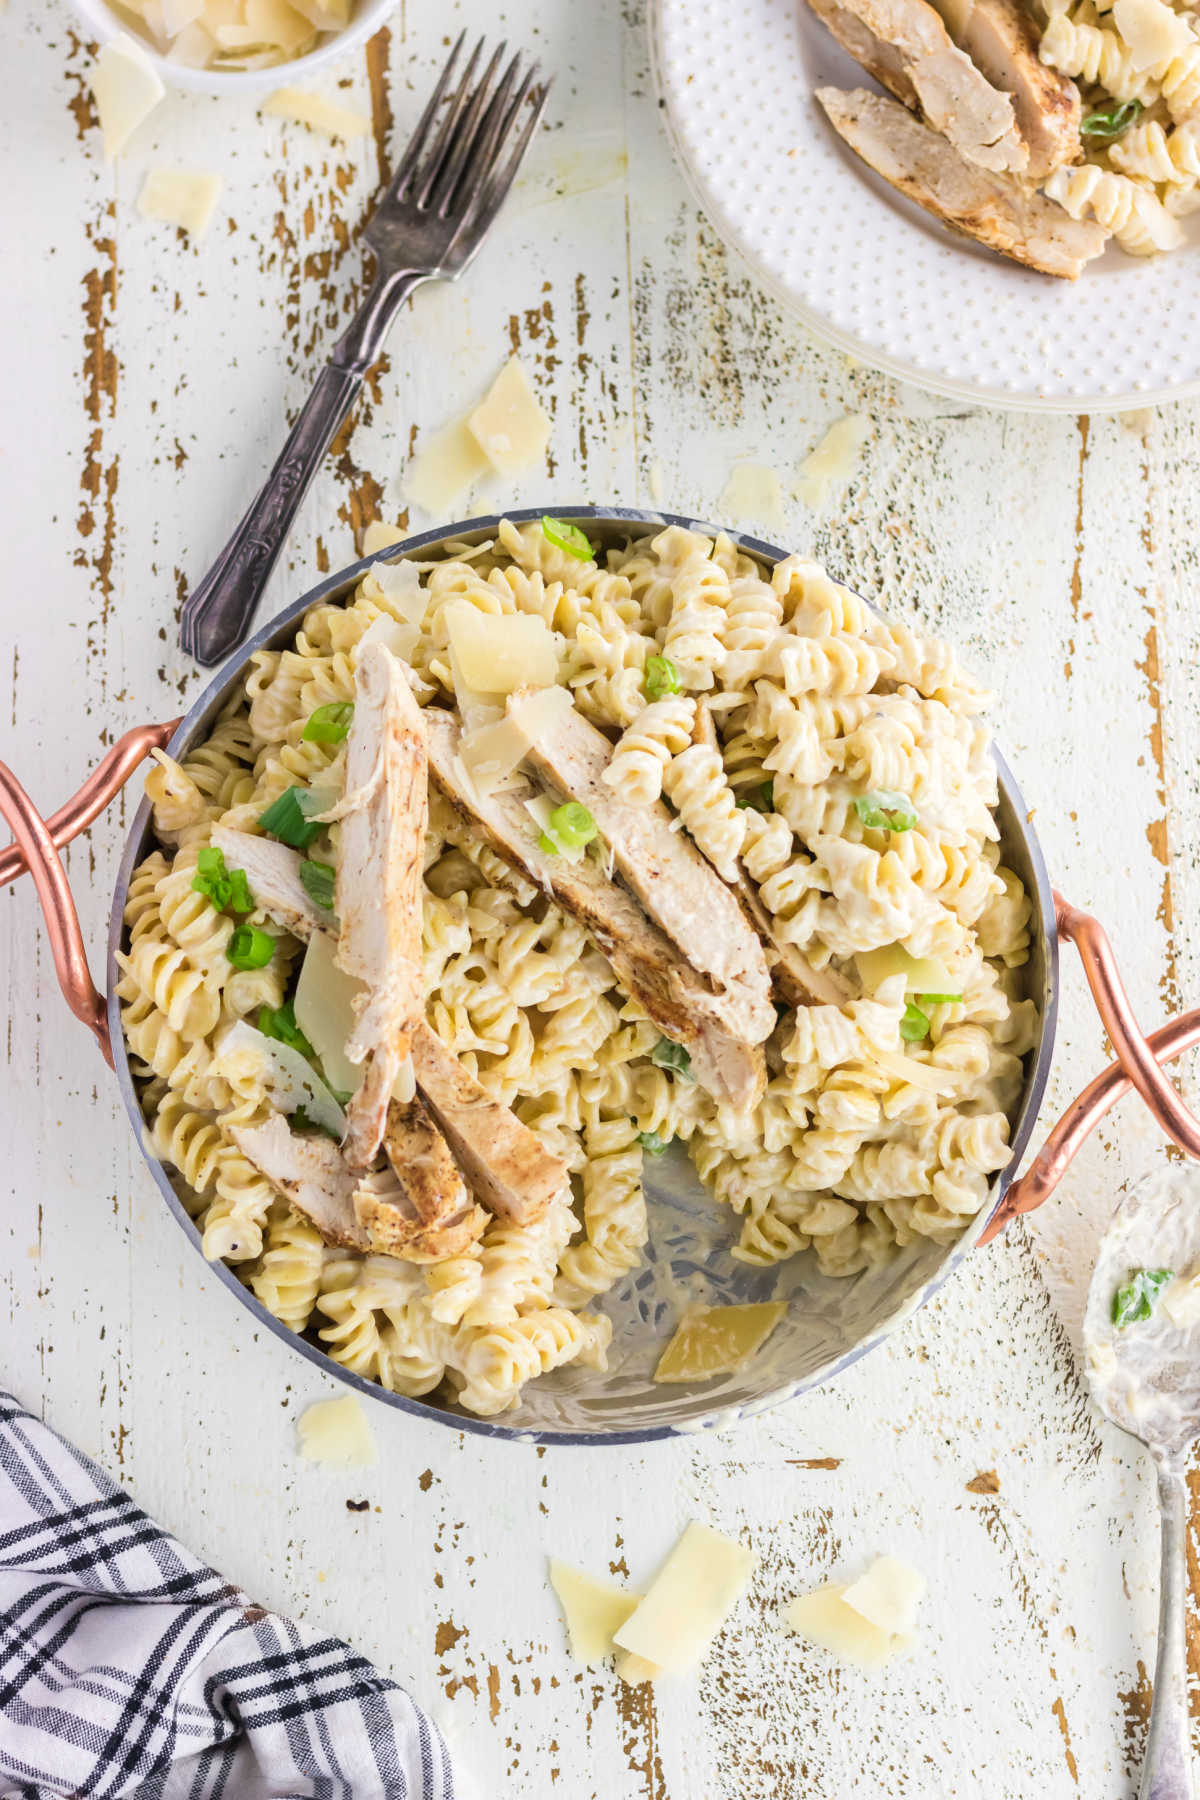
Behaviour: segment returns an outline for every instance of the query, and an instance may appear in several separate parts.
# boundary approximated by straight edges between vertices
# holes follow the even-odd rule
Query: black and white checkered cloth
[[[335,1800],[454,1800],[449,1754],[435,1725],[402,1691],[336,1638],[316,1634],[265,1610],[196,1559],[149,1519],[101,1470],[0,1391],[0,1798],[46,1800],[50,1796],[136,1796],[138,1800],[264,1800],[303,1795]]]

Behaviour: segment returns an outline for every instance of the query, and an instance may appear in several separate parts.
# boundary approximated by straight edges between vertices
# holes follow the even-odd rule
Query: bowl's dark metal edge
[[[1032,868],[1046,964],[1041,1033],[1012,1143],[1012,1159],[994,1185],[993,1206],[974,1221],[924,1288],[860,1343],[809,1376],[736,1410],[738,1419],[754,1416],[831,1381],[865,1355],[932,1297],[969,1254],[1007,1190],[1033,1132],[1049,1076],[1058,1014],[1058,942],[1051,884],[1041,849],[1019,790],[1004,757],[994,749],[1002,786],[1012,806]],[[216,1277],[262,1325],[321,1370],[375,1401],[381,1401],[421,1419],[496,1440],[538,1445],[599,1447],[632,1444],[698,1434],[729,1424],[728,1409],[719,1409],[706,1421],[609,1432],[535,1430],[455,1412],[392,1392],[344,1367],[279,1321],[223,1262],[207,1265]],[[357,583],[375,561],[410,555],[432,546],[497,529],[501,516],[519,524],[542,518],[546,508],[523,508],[442,527],[409,537],[327,578],[269,621],[219,669],[188,710],[166,750],[171,756],[186,745],[255,651],[269,646],[282,630],[314,606]],[[149,821],[150,803],[143,798],[133,820],[118,871],[108,935],[108,1012],[119,1088],[138,1144],[167,1206],[199,1253],[200,1238],[161,1161],[150,1150],[126,1048],[116,990],[126,894]],[[680,515],[657,511],[558,503],[554,515],[573,521],[591,519],[643,527],[677,525],[715,536],[722,529],[753,555],[773,564],[789,553],[751,536]]]

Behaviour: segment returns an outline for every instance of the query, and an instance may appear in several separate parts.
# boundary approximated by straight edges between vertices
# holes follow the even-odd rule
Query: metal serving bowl
[[[608,1373],[567,1367],[528,1386],[516,1411],[487,1420],[435,1402],[392,1394],[337,1365],[313,1339],[290,1334],[223,1263],[212,1271],[256,1318],[310,1361],[377,1402],[494,1438],[557,1444],[631,1443],[725,1426],[825,1383],[884,1339],[930,1297],[976,1247],[998,1234],[1011,1217],[1044,1201],[1087,1132],[1131,1084],[1140,1091],[1166,1133],[1189,1155],[1200,1156],[1200,1128],[1158,1066],[1200,1038],[1200,1009],[1182,1016],[1147,1040],[1136,1026],[1101,927],[1054,894],[1025,805],[1005,760],[996,752],[1003,860],[1020,875],[1034,905],[1027,989],[1040,1009],[1041,1027],[1011,1124],[1012,1161],[991,1182],[989,1201],[954,1244],[916,1240],[883,1266],[842,1280],[823,1276],[807,1253],[763,1271],[737,1263],[730,1254],[738,1222],[705,1191],[682,1152],[673,1150],[646,1169],[651,1231],[643,1265],[600,1302],[615,1324]],[[64,997],[93,1032],[116,1077],[140,1148],[168,1207],[199,1252],[199,1234],[180,1196],[181,1182],[149,1149],[121,1026],[115,958],[125,939],[123,916],[131,874],[153,845],[151,810],[144,800],[136,814],[116,879],[109,931],[107,997],[94,988],[57,848],[85,829],[156,745],[180,759],[204,739],[257,650],[286,647],[310,606],[347,599],[376,558],[366,558],[317,586],[261,630],[218,674],[181,721],[134,729],[111,751],[76,797],[44,822],[11,772],[0,763],[0,809],[13,827],[15,843],[0,855],[0,887],[28,869],[38,887]],[[1033,1131],[1052,1057],[1057,1012],[1059,939],[1074,940],[1118,1059],[1074,1102],[1021,1182],[1012,1178]],[[743,1371],[694,1384],[655,1386],[651,1373],[684,1304],[777,1299],[793,1302],[758,1357]],[[606,548],[663,525],[689,525],[715,536],[716,528],[667,515],[612,508],[557,508]],[[476,543],[493,535],[500,520],[491,516],[427,532],[379,553],[384,560],[415,555],[431,560],[451,544]],[[786,552],[740,535],[739,547],[770,571]],[[535,508],[508,514],[517,523],[542,516]]]

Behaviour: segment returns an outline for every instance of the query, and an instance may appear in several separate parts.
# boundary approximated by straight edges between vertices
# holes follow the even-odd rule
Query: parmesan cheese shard
[[[706,1379],[717,1374],[735,1372],[745,1367],[771,1334],[787,1310],[785,1302],[695,1308],[685,1313],[652,1376],[656,1382],[682,1382]]]
[[[663,1673],[662,1669],[650,1661],[631,1652],[621,1652],[616,1658],[614,1665],[615,1672],[626,1685],[637,1686],[652,1682]]]
[[[571,1657],[576,1661],[589,1666],[599,1662],[613,1652],[613,1634],[623,1625],[640,1601],[641,1597],[615,1585],[599,1581],[586,1573],[551,1557],[549,1561],[549,1578],[561,1605],[566,1623]]]
[[[456,663],[471,690],[490,696],[505,695],[525,686],[537,689],[553,686],[558,680],[558,660],[553,637],[543,618],[532,614],[486,614],[466,601],[454,601],[445,606],[443,615]]]
[[[292,87],[283,87],[269,97],[262,109],[265,114],[318,129],[333,138],[349,141],[365,135],[369,128],[370,120],[364,115],[339,106],[320,96]]]
[[[360,554],[364,557],[375,555],[379,551],[390,547],[403,541],[407,534],[404,528],[397,525],[390,525],[382,521],[371,521],[363,531]]]
[[[178,226],[199,242],[210,226],[222,188],[221,176],[180,170],[155,169],[148,172],[138,199],[138,209],[144,216]]]
[[[1141,72],[1169,62],[1195,43],[1195,38],[1186,18],[1178,14],[1162,0],[1115,0],[1112,10],[1112,19],[1128,50],[1133,68]]]
[[[882,1667],[897,1649],[891,1634],[872,1624],[844,1602],[845,1585],[832,1582],[792,1601],[782,1615],[785,1624],[800,1636],[826,1650],[853,1666],[865,1669]]]
[[[366,1416],[357,1397],[351,1394],[314,1403],[298,1418],[297,1427],[300,1453],[303,1458],[315,1463],[346,1468],[372,1467],[377,1461],[376,1445]]]
[[[431,515],[444,518],[463,495],[483,477],[492,473],[492,466],[463,419],[446,426],[423,441],[406,469],[401,486],[405,498]]]
[[[544,453],[550,437],[550,421],[538,402],[519,358],[514,355],[506,363],[482,402],[468,418],[469,430],[490,465],[499,473],[512,474],[521,471],[539,459]]]
[[[121,33],[101,46],[88,83],[95,99],[103,136],[105,161],[112,161],[125,147],[134,132],[156,107],[165,94],[165,87],[145,51],[127,34]]]
[[[843,1600],[871,1624],[893,1636],[910,1637],[916,1630],[917,1610],[926,1590],[926,1579],[913,1567],[894,1556],[886,1555],[876,1558],[862,1575],[844,1590]]]
[[[807,506],[818,511],[823,508],[833,488],[846,484],[856,471],[861,451],[870,434],[870,420],[863,415],[849,415],[832,425],[801,465],[796,486],[797,497]]]
[[[614,1636],[614,1644],[668,1673],[685,1669],[700,1661],[751,1578],[759,1559],[754,1551],[698,1522],[690,1523],[636,1609]]]
[[[741,463],[734,466],[723,489],[718,503],[722,520],[739,522],[748,519],[778,526],[783,524],[781,483],[777,472],[769,467],[752,463]]]

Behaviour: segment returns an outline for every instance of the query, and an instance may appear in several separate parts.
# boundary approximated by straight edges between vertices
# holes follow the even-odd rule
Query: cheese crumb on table
[[[511,474],[524,469],[544,454],[551,432],[550,420],[536,399],[523,365],[514,354],[505,364],[482,402],[468,417],[469,430],[489,463],[498,473]]]
[[[917,1608],[927,1586],[923,1577],[914,1569],[893,1556],[878,1557],[853,1584],[829,1583],[792,1601],[782,1615],[785,1624],[796,1633],[853,1666],[867,1669],[880,1667],[913,1645]]]
[[[265,114],[319,129],[335,139],[350,140],[367,134],[370,122],[366,116],[335,104],[320,96],[292,87],[284,87],[273,93],[265,103],[262,110]]]
[[[832,425],[801,466],[796,486],[797,498],[814,510],[822,510],[833,488],[849,481],[857,469],[862,449],[870,433],[870,420],[864,415],[849,415]]]
[[[353,1394],[317,1402],[308,1407],[297,1422],[300,1455],[308,1461],[337,1467],[367,1467],[377,1463],[377,1450],[369,1424],[360,1402]]]
[[[602,1582],[584,1572],[552,1557],[549,1561],[549,1577],[562,1608],[567,1629],[571,1657],[576,1661],[588,1665],[596,1664],[614,1651],[613,1636],[639,1604],[641,1597],[613,1584]]]
[[[749,1581],[759,1561],[755,1551],[695,1521],[688,1526],[635,1611],[614,1635],[614,1644],[666,1672],[680,1671],[700,1661]]]
[[[402,483],[404,497],[430,514],[441,517],[483,476],[490,473],[493,468],[463,419],[443,427],[423,442],[407,467]]]
[[[406,530],[398,525],[391,525],[379,520],[368,523],[363,532],[360,553],[363,557],[371,556],[384,549],[403,541],[407,534]]]
[[[894,1636],[908,1636],[915,1632],[917,1610],[926,1590],[926,1579],[910,1565],[893,1556],[885,1555],[875,1559],[862,1576],[845,1588],[844,1601],[871,1623]]]
[[[733,468],[722,491],[718,504],[722,520],[730,522],[749,520],[779,528],[783,527],[782,490],[779,474],[768,466],[742,462]]]
[[[165,87],[145,51],[129,36],[122,32],[101,46],[89,79],[102,131],[105,161],[111,161],[122,151],[137,128],[157,106],[165,94]]]
[[[222,181],[219,175],[158,168],[148,171],[138,199],[138,209],[144,216],[179,226],[197,241],[203,238],[212,220],[222,189]]]

